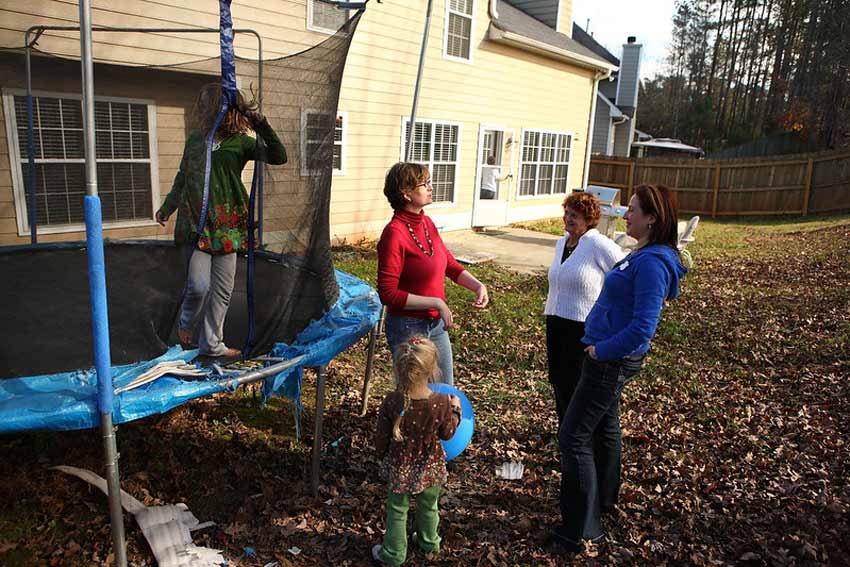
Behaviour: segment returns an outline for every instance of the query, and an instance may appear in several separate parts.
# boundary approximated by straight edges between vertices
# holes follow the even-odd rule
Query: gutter
[[[490,0],[489,3],[488,10],[491,20],[497,20],[499,16],[498,15],[497,6],[498,0]]]
[[[610,80],[613,70],[609,69],[606,71],[598,71],[594,74],[591,104],[587,130],[584,166],[582,178],[582,188],[588,187],[591,155],[594,131],[594,127],[599,80]]]
[[[619,68],[607,62],[592,58],[541,42],[516,33],[498,28],[496,21],[491,21],[491,25],[488,30],[487,39],[499,43],[505,44],[550,58],[584,68],[602,71],[606,77]],[[491,10],[497,0],[491,0],[490,6]]]

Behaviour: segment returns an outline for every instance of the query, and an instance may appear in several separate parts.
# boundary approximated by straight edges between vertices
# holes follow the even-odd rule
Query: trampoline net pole
[[[79,5],[84,139],[85,153],[86,195],[84,199],[92,326],[94,334],[94,349],[98,389],[98,408],[101,415],[101,425],[113,544],[114,564],[119,567],[126,567],[127,563],[118,469],[118,454],[114,428],[112,423],[113,387],[109,342],[109,333],[101,204],[98,196],[95,133],[91,12],[90,0],[81,0]]]
[[[407,138],[407,144],[405,150],[404,161],[409,161],[411,156],[415,137],[415,123],[418,100],[423,72],[428,38],[430,26],[432,7],[432,0],[428,0],[425,24],[424,28],[415,87],[411,113],[409,124],[409,130]]]

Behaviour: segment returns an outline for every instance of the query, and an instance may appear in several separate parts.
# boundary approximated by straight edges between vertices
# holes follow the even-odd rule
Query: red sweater
[[[444,277],[449,276],[455,283],[464,269],[455,259],[443,243],[432,220],[423,213],[416,214],[402,210],[396,212],[384,229],[378,245],[378,272],[377,285],[380,298],[390,314],[422,318],[435,319],[440,316],[437,310],[408,311],[404,309],[409,294],[445,299]],[[425,235],[425,222],[435,251],[433,256],[426,255],[414,242],[406,223],[410,225],[419,241],[426,250],[431,250]]]

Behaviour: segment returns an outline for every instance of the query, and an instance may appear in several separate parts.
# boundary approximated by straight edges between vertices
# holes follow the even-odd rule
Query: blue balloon
[[[451,439],[441,441],[446,455],[446,460],[450,461],[463,452],[470,442],[474,431],[474,412],[471,404],[464,394],[455,388],[443,383],[430,383],[428,386],[432,391],[444,394],[457,396],[460,400],[462,413],[461,421],[454,435]]]

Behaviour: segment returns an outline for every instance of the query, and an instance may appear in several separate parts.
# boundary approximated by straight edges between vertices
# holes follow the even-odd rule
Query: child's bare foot
[[[180,343],[184,350],[188,350],[191,348],[192,334],[191,329],[178,329],[177,333],[178,339]]]
[[[216,356],[223,358],[235,358],[240,357],[242,353],[239,349],[227,347],[223,353]]]

